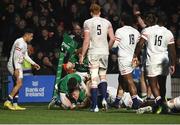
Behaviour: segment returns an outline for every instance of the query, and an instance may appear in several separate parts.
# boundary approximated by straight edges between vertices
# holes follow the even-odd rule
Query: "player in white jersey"
[[[18,95],[19,89],[20,89],[22,85],[23,73],[23,69],[22,64],[24,60],[28,61],[29,62],[38,70],[40,69],[40,66],[33,61],[28,55],[27,50],[27,43],[28,43],[32,40],[33,36],[33,34],[32,30],[28,29],[26,31],[25,29],[24,35],[20,38],[19,38],[15,41],[13,45],[10,53],[10,57],[8,62],[7,67],[11,75],[13,76],[14,86],[11,92],[8,97],[7,101],[5,101],[4,106],[12,110],[24,110],[26,109],[21,107],[17,104],[18,102]]]
[[[171,112],[169,111],[174,112],[180,112],[180,96],[176,97],[168,101],[167,102],[167,106],[170,110],[167,112]],[[141,114],[149,112],[152,112],[153,108],[151,106],[147,106],[145,107],[139,108],[136,112],[137,114]]]
[[[171,71],[170,73],[173,74],[175,70],[175,63],[176,57],[174,39],[173,34],[168,29],[163,26],[165,21],[164,20],[163,15],[162,15],[157,18],[149,18],[149,22],[151,22],[151,26],[148,27],[143,30],[141,38],[138,44],[137,44],[132,63],[138,59],[136,58],[139,54],[142,47],[145,42],[147,43],[146,48],[147,46],[147,53],[146,66],[148,81],[150,84],[153,94],[155,98],[155,102],[154,107],[156,108],[154,112],[159,113],[163,110],[161,106],[167,101],[165,101],[166,87],[166,78],[169,72],[169,67]],[[152,17],[152,14],[147,15],[151,17]],[[158,85],[159,83],[159,87],[158,89]]]
[[[142,102],[138,99],[137,90],[133,80],[132,73],[132,72],[134,68],[132,65],[132,60],[135,48],[140,36],[140,34],[136,29],[131,26],[133,22],[132,17],[131,19],[130,15],[124,14],[122,14],[121,19],[121,23],[123,27],[120,28],[116,30],[115,35],[115,37],[116,39],[114,44],[113,47],[118,47],[118,60],[119,68],[121,76],[122,80],[123,78],[124,83],[128,85],[128,88],[132,97],[133,103],[132,108],[136,109],[139,108],[139,107]]]
[[[92,103],[91,108],[94,112],[98,111],[97,100],[97,91],[98,87],[103,97],[102,105],[106,108],[107,108],[106,95],[107,87],[106,72],[108,64],[109,47],[110,48],[111,48],[114,42],[114,36],[113,29],[111,23],[107,20],[103,18],[100,17],[101,12],[100,11],[100,6],[96,4],[92,4],[90,8],[90,13],[91,11],[92,18],[85,21],[84,24],[84,38],[82,54],[79,60],[80,63],[82,64],[84,57],[87,51],[89,62],[90,72],[92,83],[91,87],[91,91]],[[108,34],[110,39],[108,44],[107,38]],[[100,77],[100,85],[98,80]]]
[[[167,100],[167,105],[171,110],[175,109],[180,111],[180,96],[179,96],[177,97],[176,97],[168,101]]]

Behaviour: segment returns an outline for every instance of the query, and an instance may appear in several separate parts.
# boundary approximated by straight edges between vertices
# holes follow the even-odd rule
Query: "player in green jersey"
[[[86,95],[87,92],[85,91],[87,90],[86,86],[79,75],[74,73],[66,75],[64,78],[61,79],[59,83],[55,85],[55,88],[57,95],[49,104],[48,106],[49,110],[52,106],[56,105],[60,106],[65,109],[74,109],[78,103],[83,103],[83,102],[87,96]]]

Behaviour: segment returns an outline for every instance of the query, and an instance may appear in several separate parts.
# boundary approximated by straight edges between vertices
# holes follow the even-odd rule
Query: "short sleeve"
[[[121,40],[119,30],[116,30],[115,35],[115,41],[113,45],[113,48],[116,48]]]
[[[89,33],[89,29],[90,29],[88,25],[88,22],[86,20],[83,25],[84,31],[88,31]]]
[[[174,37],[171,31],[168,30],[166,34],[167,36],[167,38],[168,44],[173,44],[174,42]]]

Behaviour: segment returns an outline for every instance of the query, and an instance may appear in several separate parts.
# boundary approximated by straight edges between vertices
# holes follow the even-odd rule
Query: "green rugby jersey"
[[[74,54],[70,57],[69,62],[70,60],[70,62],[75,64],[75,67],[76,71],[83,72],[88,72],[88,68],[89,70],[88,65],[88,59],[86,56],[84,59],[83,64],[80,64],[78,63],[79,59],[78,55]]]
[[[68,84],[67,86],[69,79],[74,78],[76,79],[79,84],[82,82],[81,77],[77,74],[74,73],[66,75],[64,78],[62,78],[58,84],[58,88],[59,92],[69,94],[69,93]]]

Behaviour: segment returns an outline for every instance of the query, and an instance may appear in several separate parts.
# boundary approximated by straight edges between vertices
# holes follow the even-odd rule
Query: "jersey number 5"
[[[101,35],[101,25],[97,25],[97,35]]]

